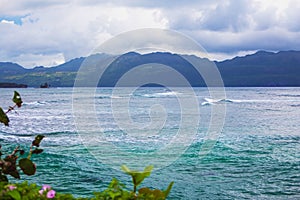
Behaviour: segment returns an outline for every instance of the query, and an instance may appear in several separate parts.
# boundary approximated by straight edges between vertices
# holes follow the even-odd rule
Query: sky
[[[222,60],[253,53],[259,50],[263,50],[276,52],[286,50],[300,50],[300,4],[298,0],[193,0],[186,1],[178,0],[105,0],[42,0],[0,0],[0,61],[15,62],[25,67],[30,68],[37,66],[54,66],[65,62],[77,57],[86,56],[102,43],[115,36],[124,32],[142,28],[158,28],[174,30],[186,35],[200,44],[208,53],[211,60]]]

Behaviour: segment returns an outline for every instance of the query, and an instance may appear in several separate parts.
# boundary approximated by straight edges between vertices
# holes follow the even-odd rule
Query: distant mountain
[[[19,65],[15,63],[7,62],[0,62],[0,77],[10,76],[12,75],[23,74],[27,72],[28,70]]]
[[[133,69],[137,66],[142,67],[144,64],[144,69],[140,72],[133,73],[133,79],[137,79],[141,81],[146,80],[149,76],[155,77],[159,80],[167,80],[170,86],[184,86],[178,79],[173,77],[169,74],[173,73],[168,68],[159,66],[168,66],[176,70],[190,82],[194,86],[201,86],[205,85],[203,79],[196,69],[188,62],[184,58],[179,55],[175,54],[158,52],[155,53],[145,54],[142,55],[134,52],[130,52],[117,58],[109,67],[104,73],[102,77],[99,82],[99,86],[114,86],[126,72]],[[134,86],[135,80],[131,81],[130,79],[122,84],[122,86]],[[208,59],[197,58],[203,63]],[[154,86],[157,84],[153,83],[146,86]]]
[[[236,57],[230,60],[226,60],[221,62],[213,62],[205,58],[199,58],[191,55],[191,58],[196,59],[200,66],[208,66],[214,64],[217,66],[224,82],[225,86],[241,87],[248,86],[300,86],[300,51],[283,51],[276,53],[263,51],[259,51],[254,54],[241,57]],[[118,57],[107,69],[99,82],[99,86],[114,86],[123,75],[130,70],[137,69],[136,66],[144,66],[142,73],[141,72],[134,78],[142,80],[146,80],[149,76],[158,77],[162,79],[167,79],[175,86],[181,86],[179,82],[170,75],[170,69],[175,69],[183,76],[194,86],[205,86],[205,83],[199,73],[194,69],[192,65],[181,56],[176,54],[157,52],[142,55],[134,52],[129,52]],[[45,82],[49,83],[52,87],[68,87],[73,86],[78,70],[85,59],[84,57],[76,58],[58,66],[47,68],[41,66],[30,69],[26,69],[16,63],[0,62],[0,82],[10,83],[25,84],[31,87],[38,87]],[[97,66],[102,59],[110,56],[103,54],[97,54],[89,57],[88,61],[91,66]],[[156,66],[150,63],[159,63],[160,65],[169,66],[169,69],[164,69]],[[129,82],[123,84],[129,86],[133,83]],[[89,86],[89,79],[86,79],[86,85]]]
[[[215,62],[223,78],[223,80],[226,86],[300,86],[300,51],[284,51],[276,53],[261,51],[259,51],[254,54],[241,57],[237,57],[231,60],[227,60],[222,62]]]

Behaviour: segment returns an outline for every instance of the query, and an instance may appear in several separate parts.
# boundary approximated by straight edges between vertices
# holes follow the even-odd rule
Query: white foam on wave
[[[113,99],[121,99],[123,97],[119,96],[116,96],[114,95],[110,97]]]
[[[244,102],[242,100],[226,99],[215,99],[207,98],[203,98],[204,100],[205,101],[201,103],[202,106],[207,105],[211,105],[223,103],[240,103]]]
[[[176,96],[180,94],[179,92],[171,91],[167,91],[165,92],[161,92],[150,94],[145,94],[142,96],[147,97],[153,98],[158,97],[165,97],[172,96]]]
[[[113,95],[99,95],[101,96],[97,96],[96,99],[118,99],[123,98],[121,96]]]
[[[24,102],[23,105],[26,106],[35,106],[44,105],[48,103],[44,101],[34,101],[32,102]]]
[[[261,99],[229,99],[215,99],[207,98],[203,98],[204,102],[201,103],[202,106],[208,105],[212,105],[224,103],[264,103],[281,102],[287,102],[287,100],[282,101],[280,100]]]
[[[25,135],[21,134],[21,135],[16,134],[12,134],[3,132],[0,132],[0,137],[2,140],[14,143],[30,143],[34,138],[34,136],[29,135],[31,134]]]
[[[212,105],[214,103],[206,102],[202,102],[201,105],[203,106],[208,105]]]

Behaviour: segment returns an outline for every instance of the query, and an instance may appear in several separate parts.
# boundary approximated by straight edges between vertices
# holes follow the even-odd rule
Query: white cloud
[[[5,24],[14,24],[14,21],[11,21],[3,19],[3,20],[0,21],[0,23]]]
[[[14,62],[19,64],[24,67],[29,68],[31,68],[37,66],[42,66],[47,67],[56,66],[60,64],[63,64],[65,61],[64,57],[62,53],[59,53],[55,54],[48,54],[44,55],[40,54],[23,54],[19,55],[11,60],[11,62]]]
[[[227,54],[229,59],[234,54],[239,55],[239,52],[251,52],[262,49],[271,51],[288,50],[292,49],[296,50],[300,50],[300,25],[298,21],[300,17],[300,6],[296,0],[285,0],[247,1],[242,0],[240,1],[228,0],[226,1],[213,1],[205,6],[195,6],[188,8],[190,12],[186,10],[173,12],[166,9],[163,11],[168,16],[170,27],[178,30],[190,36],[206,48],[207,51],[219,58],[223,57]]]
[[[0,23],[0,31],[6,36],[0,38],[0,46],[3,46],[6,52],[0,53],[3,57],[0,60],[8,59],[15,60],[20,60],[21,55],[38,55],[35,57],[40,58],[42,54],[48,59],[47,55],[55,55],[61,53],[65,56],[65,60],[69,60],[75,57],[88,55],[91,51],[104,41],[113,36],[122,32],[138,28],[153,27],[165,28],[167,21],[161,15],[159,10],[155,9],[146,9],[135,7],[120,7],[108,5],[96,6],[79,6],[76,4],[61,5],[39,8],[22,18],[22,26],[5,27]],[[60,57],[59,60],[53,60],[53,62],[61,62]],[[19,55],[16,55],[17,51]],[[51,57],[54,59],[57,57]]]
[[[300,32],[289,32],[288,30],[276,27],[270,29],[264,30],[253,30],[242,32],[228,32],[206,31],[201,30],[197,31],[189,31],[185,33],[193,38],[195,38],[208,52],[229,53],[236,53],[242,51],[265,50],[276,51],[280,50],[284,50],[299,49],[300,45]]]
[[[74,1],[60,0],[45,1],[31,0],[24,1],[20,0],[1,0],[0,5],[0,47],[0,61],[16,61],[26,60],[24,55],[28,55],[30,58],[26,65],[33,64],[40,65],[49,58],[49,63],[60,63],[62,54],[65,61],[76,57],[88,55],[93,49],[106,40],[123,32],[140,28],[169,28],[186,34],[194,39],[206,48],[208,52],[217,57],[231,56],[240,52],[251,52],[258,49],[263,49],[275,51],[292,49],[300,50],[300,25],[298,21],[300,17],[300,4],[295,0],[267,0],[261,1],[257,0],[247,1],[243,0],[239,1],[229,0],[222,1],[212,0],[172,1],[156,0],[152,1],[144,0],[127,0],[123,1],[115,0],[110,1],[98,0],[78,0]],[[16,24],[14,19],[17,19],[23,23]]]

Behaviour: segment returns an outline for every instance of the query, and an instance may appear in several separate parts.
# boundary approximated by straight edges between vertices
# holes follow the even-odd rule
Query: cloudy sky
[[[244,55],[260,50],[276,51],[285,50],[300,50],[300,4],[298,0],[193,0],[186,1],[178,0],[114,0],[110,1],[96,0],[11,0],[0,0],[0,61],[16,62],[28,68],[41,65],[50,66],[59,64],[76,57],[85,56],[103,42],[123,32],[143,28],[159,28],[176,30],[192,38],[205,48],[212,59],[220,60],[238,55]]]

